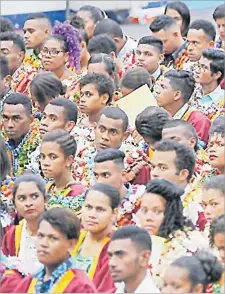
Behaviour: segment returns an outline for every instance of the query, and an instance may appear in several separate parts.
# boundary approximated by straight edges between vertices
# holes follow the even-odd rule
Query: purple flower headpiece
[[[81,38],[79,30],[71,26],[67,20],[63,23],[56,21],[56,22],[53,29],[53,35],[60,35],[65,41],[67,45],[69,53],[69,66],[73,67],[77,70],[81,69],[80,68],[80,63],[81,47],[80,42]]]

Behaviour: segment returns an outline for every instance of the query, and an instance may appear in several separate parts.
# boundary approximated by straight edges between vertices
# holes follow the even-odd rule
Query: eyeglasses
[[[55,57],[59,55],[59,53],[64,52],[63,50],[59,50],[53,49],[49,50],[48,48],[44,48],[41,50],[41,54],[46,56],[48,54],[53,57]]]

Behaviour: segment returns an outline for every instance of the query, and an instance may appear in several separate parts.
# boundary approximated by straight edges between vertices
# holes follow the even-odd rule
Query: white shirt
[[[147,271],[145,278],[143,280],[133,293],[144,293],[148,294],[153,293],[160,293],[159,289],[156,287],[152,279],[151,275],[149,271]],[[115,293],[126,293],[125,290],[125,283],[123,282],[119,283],[119,284]]]
[[[118,55],[118,59],[122,61],[123,61],[123,59],[126,55],[128,53],[136,51],[137,46],[137,42],[129,37],[127,35],[126,37],[127,39],[125,44],[123,48],[121,50]]]

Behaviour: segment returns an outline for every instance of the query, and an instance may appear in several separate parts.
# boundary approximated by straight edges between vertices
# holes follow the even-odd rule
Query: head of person
[[[137,89],[145,85],[147,85],[151,90],[152,86],[152,79],[148,72],[145,68],[139,67],[135,67],[137,68],[132,68],[126,71],[121,80],[121,84],[120,86],[123,97],[131,93]]]
[[[98,183],[89,189],[86,193],[84,202],[82,208],[82,224],[84,229],[94,234],[99,233],[97,234],[105,232],[106,234],[108,234],[116,215],[117,208],[120,202],[120,194],[118,190],[114,186],[107,184],[102,183]]]
[[[224,224],[225,220],[225,215],[224,213],[219,216],[215,218],[212,222],[210,226],[210,243],[212,247],[216,247],[218,249],[220,257],[220,259],[224,265],[225,261],[225,228]]]
[[[43,173],[46,178],[52,178],[56,180],[60,179],[64,172],[70,170],[76,153],[77,147],[76,141],[75,141],[74,137],[70,135],[66,130],[57,129],[44,135],[41,144],[40,156],[40,160],[41,168]]]
[[[91,39],[93,36],[95,28],[97,23],[103,19],[105,17],[103,12],[98,8],[94,6],[88,5],[84,5],[78,10],[77,15],[83,19],[85,24],[85,29],[87,33],[89,39]]]
[[[69,132],[73,129],[77,122],[78,111],[77,108],[76,104],[69,100],[70,99],[62,98],[53,98],[47,105],[43,111],[43,113],[40,124],[40,133],[41,137],[48,132],[52,131],[56,129],[61,129],[65,130]]]
[[[164,279],[163,287],[161,289],[162,293],[206,293],[206,289],[209,284],[214,283],[219,281],[222,275],[223,269],[221,265],[218,261],[216,256],[214,256],[211,252],[207,251],[200,251],[191,256],[183,256],[174,261],[168,268],[165,274]]]
[[[213,18],[216,23],[218,31],[219,36],[222,41],[224,41],[225,39],[225,31],[224,33],[225,27],[225,19],[224,21],[225,13],[225,5],[223,4],[221,5],[220,5],[215,9],[213,14]]]
[[[94,169],[93,171],[95,179],[95,183],[99,183],[108,184],[112,185],[118,189],[121,189],[125,181],[125,173],[124,160],[125,156],[124,152],[121,151],[117,149],[109,148],[107,149],[99,150],[94,159]]]
[[[80,70],[80,56],[81,52],[80,37],[80,31],[72,26],[67,21],[63,23],[57,21],[53,29],[53,33],[44,43],[41,51],[42,63],[44,70],[49,71],[55,72],[58,70],[66,67],[66,64],[71,67],[75,68],[76,70]]]
[[[177,23],[180,29],[182,36],[186,38],[189,27],[190,21],[190,11],[186,4],[182,2],[178,1],[174,2],[171,2],[166,5],[164,14],[169,16],[173,18]]]
[[[107,107],[102,110],[102,111],[99,117],[95,130],[95,142],[96,148],[98,151],[103,149],[112,148],[118,149],[122,146],[122,142],[126,140],[129,134],[128,131],[128,126],[129,124],[128,117],[124,111],[117,107]]]
[[[143,111],[137,115],[135,122],[136,129],[138,132],[143,138],[146,143],[153,149],[156,142],[159,142],[162,138],[162,130],[164,126],[171,118],[168,112],[156,106],[150,106],[146,108]]]
[[[225,55],[224,51],[217,49],[207,49],[202,52],[202,56],[200,60],[201,72],[199,78],[199,83],[203,86],[201,87],[207,86],[210,84],[215,84],[216,88],[221,82],[224,78],[224,67]]]
[[[10,163],[7,151],[6,146],[2,137],[0,137],[0,172],[1,170],[0,177],[0,185],[6,178],[10,173]]]
[[[177,142],[186,144],[187,145],[192,148],[196,153],[198,150],[198,137],[195,129],[192,124],[188,122],[181,119],[176,119],[172,120],[168,120],[163,127],[162,132],[162,139],[169,140],[173,140]]]
[[[139,40],[137,48],[135,57],[136,59],[136,66],[145,68],[151,75],[157,70],[163,60],[164,57],[163,52],[163,43],[161,39],[156,37],[150,36],[146,36],[144,37],[143,37]]]
[[[11,139],[15,141],[19,141],[20,140],[29,132],[30,126],[33,120],[32,111],[32,104],[30,99],[25,94],[17,93],[12,93],[4,100],[3,105],[3,110],[2,114],[3,120],[3,126],[6,133],[9,139]]]
[[[80,97],[79,108],[81,112],[90,115],[94,114],[98,114],[102,109],[112,101],[114,89],[114,84],[111,78],[107,75],[103,73],[93,73],[95,72],[87,74],[79,80],[80,92]]]
[[[151,174],[153,179],[157,178],[161,178],[172,182],[180,186],[184,187],[188,184],[194,173],[195,166],[196,160],[194,152],[190,147],[184,144],[180,143],[170,140],[163,140],[155,144],[155,149],[151,160],[152,164],[152,170]]]
[[[48,36],[50,35],[51,31],[51,24],[49,19],[46,14],[40,13],[33,13],[28,16],[24,24],[23,30],[24,34],[24,39],[26,48],[29,49],[39,50]]]
[[[140,273],[143,273],[147,271],[149,259],[151,255],[152,248],[152,244],[151,237],[145,229],[140,228],[136,226],[132,226],[128,225],[119,229],[112,235],[110,244],[108,248],[109,262],[109,267],[112,278],[114,282],[124,282],[125,284],[130,281],[136,281],[137,278],[140,277]]]
[[[54,98],[56,98],[66,93],[66,88],[62,83],[60,79],[54,74],[50,72],[40,72],[35,76],[31,82],[30,87],[31,95],[33,99],[37,104],[39,108],[40,111],[42,112],[50,101]]]
[[[0,34],[1,50],[1,54],[6,56],[8,60],[10,73],[12,75],[21,65],[24,59],[25,55],[25,46],[23,38],[20,35],[13,32],[6,32]]]
[[[40,216],[45,210],[45,203],[48,199],[45,187],[46,186],[45,182],[40,175],[33,174],[29,172],[25,172],[25,173],[19,176],[15,181],[12,192],[13,196],[13,201],[15,205],[19,215],[24,218],[28,221],[37,220]]]
[[[209,156],[209,161],[211,165],[215,168],[219,169],[219,170],[223,175],[224,171],[225,162],[224,151],[224,143],[225,129],[224,122],[225,116],[220,116],[214,120],[209,131],[209,140],[207,149]]]
[[[150,25],[150,29],[153,37],[157,37],[161,39],[163,43],[163,46],[165,55],[171,54],[177,50],[180,46],[180,43],[182,39],[181,32],[176,20],[171,17],[167,15],[160,15],[155,18]]]
[[[39,262],[48,267],[56,268],[68,259],[76,244],[79,238],[80,232],[80,222],[76,215],[72,210],[65,208],[56,207],[46,211],[40,218],[39,223],[36,245],[37,250],[37,254]]]
[[[203,187],[202,200],[202,204],[204,211],[205,216],[208,222],[210,223],[218,216],[224,213],[225,195],[225,176],[223,175],[219,175],[211,178],[207,181],[204,183]]]
[[[11,77],[9,67],[8,60],[5,56],[1,55],[0,56],[0,99],[2,99],[10,88],[11,81]]]
[[[8,19],[4,17],[0,17],[0,33],[11,32],[12,32],[16,29],[15,28],[12,22]]]
[[[107,54],[103,53],[99,53],[99,54],[94,55],[89,59],[88,64],[88,72],[102,73],[109,75],[112,79],[115,79],[116,73],[116,66],[115,62],[111,56]]]
[[[116,44],[112,37],[106,34],[102,34],[92,38],[89,42],[88,47],[88,51],[91,57],[92,56],[96,54],[103,53],[110,55],[114,60],[116,58],[117,54],[117,49]]]
[[[200,19],[193,21],[190,26],[187,36],[188,45],[187,50],[189,60],[193,62],[199,61],[202,55],[203,50],[210,48],[214,48],[214,43],[216,35],[216,31],[214,26],[210,21],[201,19]]]
[[[184,104],[188,102],[192,95],[194,91],[195,87],[195,79],[192,73],[185,70],[170,70],[166,72],[157,93],[157,100],[158,106],[162,107],[170,112],[173,112],[173,110],[180,109]]]

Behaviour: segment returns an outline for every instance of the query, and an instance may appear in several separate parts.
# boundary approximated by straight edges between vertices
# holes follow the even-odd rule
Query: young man
[[[152,169],[151,174],[152,178],[162,178],[166,180],[170,181],[185,189],[185,193],[181,198],[184,208],[184,214],[192,220],[192,222],[202,230],[204,229],[205,225],[205,219],[204,214],[202,208],[200,204],[202,199],[202,195],[200,189],[192,188],[190,182],[194,173],[196,161],[194,152],[189,146],[170,140],[163,140],[156,144],[154,153],[151,161],[152,165]]]
[[[210,120],[200,111],[196,109],[189,106],[189,100],[194,90],[195,86],[195,80],[193,74],[187,71],[183,70],[171,70],[166,73],[162,82],[161,83],[161,87],[158,91],[157,102],[158,102],[158,106],[162,107],[169,112],[171,116],[175,119],[181,119],[185,120],[189,122],[194,126],[199,137],[206,145],[208,141],[208,133],[210,125]]]
[[[215,46],[218,49],[224,49],[225,37],[225,19],[224,21],[225,13],[225,5],[223,4],[221,5],[220,5],[215,9],[213,14],[213,18],[216,23],[218,31],[219,39],[216,41]]]
[[[160,15],[155,18],[152,22],[149,28],[150,28],[153,37],[157,37],[161,39],[163,43],[164,47],[164,60],[161,64],[169,67],[171,66],[176,69],[182,69],[185,62],[187,61],[185,57],[185,50],[186,44],[183,39],[180,29],[177,24],[175,20],[171,17],[166,15]]]
[[[109,260],[109,265],[112,278],[115,283],[119,283],[117,287],[116,293],[161,293],[156,287],[148,270],[148,263],[151,255],[152,247],[152,243],[151,238],[148,232],[144,229],[138,227],[132,226],[127,226],[122,228],[121,228],[112,235],[110,244],[108,248]]]
[[[95,287],[86,275],[81,271],[73,268],[73,263],[70,254],[74,248],[79,238],[80,230],[80,223],[77,217],[71,210],[62,208],[52,208],[44,213],[41,217],[39,223],[36,246],[37,250],[38,260],[45,266],[39,272],[32,276],[24,278],[14,291],[17,293],[91,293],[96,293]]]
[[[132,185],[126,182],[126,175],[124,162],[125,156],[124,152],[117,149],[108,148],[108,149],[99,150],[94,159],[94,166],[93,170],[94,178],[95,183],[99,183],[108,184],[112,185],[118,189],[120,193],[121,201],[118,211],[115,223],[117,227],[135,223],[135,219],[132,218],[138,209],[141,195],[145,192],[145,185]]]
[[[0,55],[0,112],[2,116],[2,109],[3,103],[7,96],[12,93],[11,87],[10,86],[11,82],[11,78],[9,68],[7,57]]]

